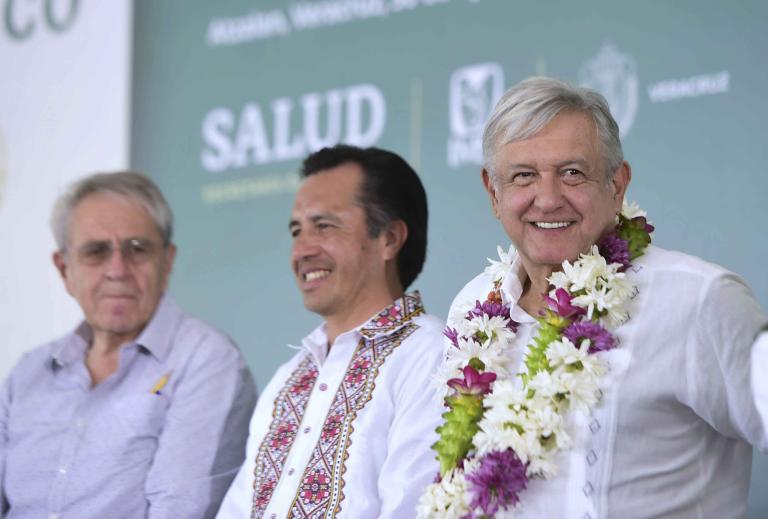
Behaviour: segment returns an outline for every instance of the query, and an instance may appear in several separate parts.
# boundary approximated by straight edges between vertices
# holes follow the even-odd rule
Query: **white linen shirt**
[[[341,492],[340,511],[328,516],[342,518],[406,518],[415,516],[415,505],[424,488],[433,480],[439,469],[435,454],[429,447],[438,439],[434,429],[440,424],[442,407],[433,375],[442,361],[442,334],[444,323],[434,316],[422,314],[407,320],[416,327],[384,360],[375,379],[371,397],[354,418],[343,468],[335,467],[342,477],[339,485],[330,484],[329,493]],[[329,350],[324,323],[304,339],[298,353],[289,361],[280,367],[261,396],[251,422],[245,462],[226,495],[218,515],[219,519],[240,519],[251,516],[254,492],[256,461],[261,445],[268,434],[275,415],[275,402],[301,364],[310,356],[317,368],[317,375],[292,445],[281,467],[281,474],[261,518],[286,518],[299,492],[308,492],[302,480],[309,476],[305,471],[333,412],[335,395],[345,380],[355,374],[354,355],[363,337],[361,333],[385,309],[365,324],[338,336]],[[396,334],[398,330],[389,330],[376,337],[383,338]],[[321,517],[319,510],[315,513],[293,517]]]
[[[719,267],[691,256],[650,246],[627,272],[627,278],[639,289],[629,304],[630,320],[615,331],[619,347],[599,354],[608,362],[610,371],[600,380],[602,397],[591,416],[576,415],[571,418],[575,424],[574,447],[558,456],[559,474],[552,480],[533,480],[522,494],[517,518],[662,518],[746,518],[752,445],[768,450],[768,439],[752,399],[749,379],[750,347],[760,327],[766,323],[766,316],[741,278]],[[511,306],[511,317],[521,323],[509,353],[522,372],[523,350],[538,325],[517,303],[526,277],[518,255],[501,288],[503,301]],[[468,283],[456,297],[450,311],[449,325],[466,310],[466,304],[484,300],[491,287],[491,278],[485,272]]]

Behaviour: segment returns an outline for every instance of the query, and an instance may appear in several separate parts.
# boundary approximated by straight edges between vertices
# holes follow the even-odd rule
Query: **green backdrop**
[[[634,169],[629,198],[639,201],[656,225],[655,244],[702,256],[744,276],[765,308],[768,304],[768,241],[763,229],[768,213],[767,137],[768,106],[763,98],[768,76],[764,55],[768,45],[768,3],[762,1],[542,2],[495,0],[385,0],[223,1],[164,0],[136,2],[131,147],[131,165],[157,179],[176,213],[179,254],[171,290],[186,309],[217,325],[237,340],[262,388],[278,365],[292,355],[286,344],[297,344],[320,320],[304,310],[290,273],[288,223],[300,157],[316,146],[341,140],[391,149],[401,153],[420,172],[429,196],[431,216],[428,261],[417,283],[431,312],[444,317],[454,295],[506,238],[492,215],[478,176],[479,130],[500,90],[534,74],[546,74],[598,88],[606,95],[622,128],[625,155]],[[752,489],[768,485],[767,457],[756,454]],[[768,517],[768,496],[752,491],[749,517]]]

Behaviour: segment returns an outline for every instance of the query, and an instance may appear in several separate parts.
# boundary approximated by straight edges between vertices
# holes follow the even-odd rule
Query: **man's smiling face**
[[[596,127],[588,115],[578,112],[562,112],[533,137],[509,143],[500,147],[494,161],[495,180],[485,177],[494,212],[519,252],[525,268],[529,275],[536,271],[544,273],[558,269],[563,260],[573,260],[581,253],[587,251],[614,222],[615,216],[620,209],[630,175],[629,169],[625,162],[611,177],[606,175],[605,162],[600,150]]]
[[[363,320],[379,309],[378,300],[387,290],[382,237],[369,237],[364,209],[359,205],[358,196],[363,177],[360,167],[353,163],[346,163],[337,167],[312,174],[303,181],[297,193],[290,223],[290,229],[293,239],[291,262],[298,286],[303,295],[305,307],[329,320],[344,321]],[[377,301],[371,308],[373,298]]]

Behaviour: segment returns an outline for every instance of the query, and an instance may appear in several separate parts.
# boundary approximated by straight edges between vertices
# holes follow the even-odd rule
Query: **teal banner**
[[[237,340],[261,386],[292,353],[286,344],[297,344],[321,319],[305,311],[290,270],[288,222],[301,158],[317,148],[339,142],[387,148],[402,154],[421,175],[429,197],[431,217],[427,265],[414,287],[421,289],[428,311],[444,316],[455,293],[508,241],[492,213],[480,180],[481,134],[484,121],[504,89],[531,75],[549,75],[594,88],[604,93],[621,128],[625,154],[634,171],[628,197],[645,208],[656,227],[655,242],[723,265],[746,278],[763,306],[768,306],[768,241],[763,227],[767,221],[768,105],[763,98],[768,79],[763,49],[768,49],[768,4],[762,1],[548,2],[493,0],[340,0],[191,2],[190,0],[136,3],[131,164],[157,179],[176,213],[179,254],[171,288],[185,308],[214,323]],[[768,517],[768,496],[752,491],[749,517]],[[752,489],[768,486],[768,461],[757,454]]]

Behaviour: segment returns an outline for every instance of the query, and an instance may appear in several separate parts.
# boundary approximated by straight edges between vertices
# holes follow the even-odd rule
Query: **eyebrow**
[[[341,223],[342,219],[335,215],[330,213],[322,213],[310,216],[309,219],[310,222],[315,223],[322,220],[329,220],[336,223]],[[300,225],[299,221],[295,219],[291,219],[289,222],[289,229],[293,228]]]
[[[583,168],[589,166],[589,163],[586,159],[578,157],[580,158],[570,158],[562,161],[556,164],[556,167],[559,169],[569,165],[576,165]],[[504,170],[508,171],[517,170],[537,170],[537,168],[530,164],[526,163],[513,163],[505,166]]]

